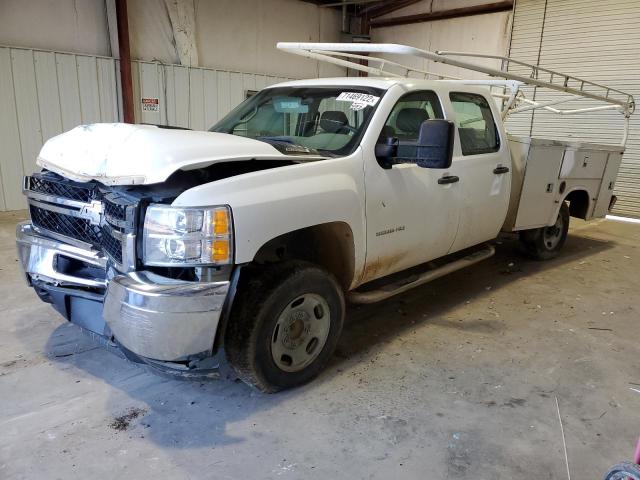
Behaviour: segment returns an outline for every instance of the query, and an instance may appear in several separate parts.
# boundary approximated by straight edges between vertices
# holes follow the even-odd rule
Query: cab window
[[[497,128],[488,102],[484,96],[476,94],[457,92],[450,92],[450,98],[455,114],[454,121],[458,129],[462,153],[464,155],[471,155],[495,152],[499,150],[500,146],[500,140]]]
[[[395,137],[400,140],[417,141],[420,126],[425,120],[432,119],[440,119],[444,118],[438,97],[433,91],[420,91],[407,94],[399,99],[390,114],[381,133],[381,138],[386,138]]]
[[[387,138],[397,138],[398,142],[397,157],[415,157],[420,127],[423,122],[430,119],[440,119],[444,118],[440,102],[434,91],[417,91],[405,95],[398,100],[391,112],[380,134],[378,143],[386,143]]]

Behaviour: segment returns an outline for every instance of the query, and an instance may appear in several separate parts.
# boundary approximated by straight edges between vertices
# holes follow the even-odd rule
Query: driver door
[[[453,244],[458,226],[460,203],[459,184],[450,178],[443,182],[443,177],[450,177],[448,169],[430,169],[407,163],[385,168],[377,162],[367,159],[365,175],[366,194],[367,252],[362,283],[420,264],[447,254]],[[390,136],[399,139],[398,157],[415,156],[415,148],[421,122],[431,118],[444,118],[440,100],[433,91],[415,91],[402,96],[395,104],[382,130],[380,143]],[[375,155],[374,150],[364,154]]]

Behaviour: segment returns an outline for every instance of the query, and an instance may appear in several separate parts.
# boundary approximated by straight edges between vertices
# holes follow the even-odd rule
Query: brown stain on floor
[[[114,420],[108,425],[113,429],[119,431],[126,431],[129,427],[132,421],[141,416],[144,416],[148,411],[140,408],[132,407],[124,414],[114,418]]]

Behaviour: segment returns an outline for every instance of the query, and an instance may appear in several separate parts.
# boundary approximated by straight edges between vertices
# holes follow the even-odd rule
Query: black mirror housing
[[[450,168],[452,161],[454,140],[455,136],[455,126],[453,122],[442,119],[429,119],[420,124],[417,141],[401,141],[394,137],[385,138],[383,143],[377,143],[375,147],[375,155],[382,167],[389,170],[395,164],[412,163],[422,168],[443,169]]]
[[[397,138],[393,137],[389,137],[385,139],[385,143],[377,143],[375,146],[375,155],[378,160],[380,164],[383,168],[388,169],[392,168],[394,158],[397,156],[399,142]]]
[[[420,126],[417,145],[416,146],[416,162],[418,166],[424,168],[445,169],[450,167],[452,163],[453,149],[455,134],[455,126],[453,122],[443,119],[430,119],[424,121]]]

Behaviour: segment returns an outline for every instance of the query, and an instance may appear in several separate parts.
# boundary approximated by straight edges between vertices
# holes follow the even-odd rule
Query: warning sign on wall
[[[157,98],[142,98],[141,101],[142,105],[142,109],[143,111],[154,112],[158,112],[159,110],[159,99]]]

